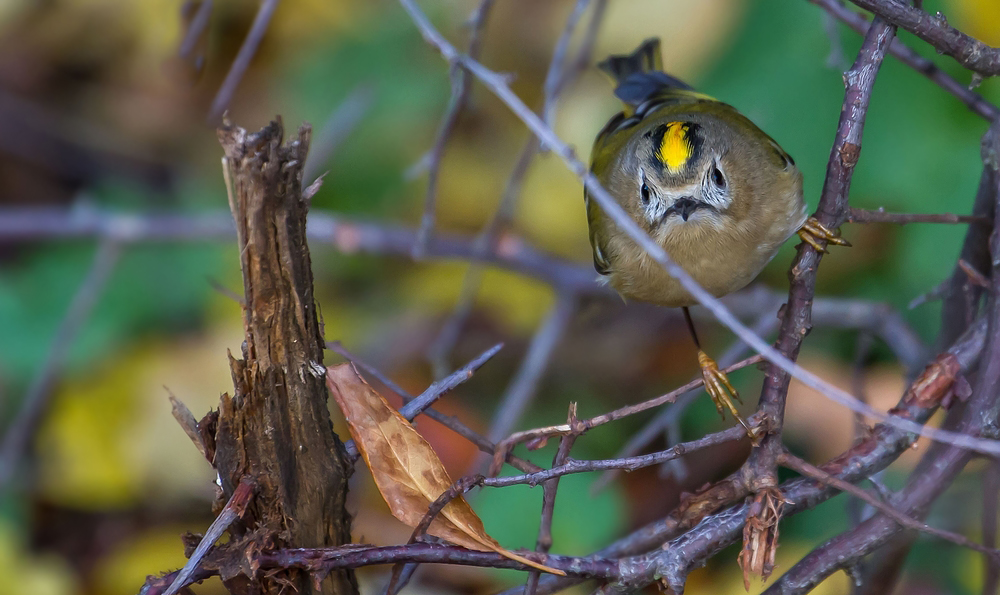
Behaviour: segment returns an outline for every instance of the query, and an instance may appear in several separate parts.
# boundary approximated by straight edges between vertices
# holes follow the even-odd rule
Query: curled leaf
[[[395,517],[409,526],[416,527],[435,500],[452,486],[452,480],[432,447],[388,402],[360,377],[351,363],[345,363],[327,369],[327,386],[343,412],[357,446],[372,474],[377,487]],[[526,565],[548,573],[566,575],[563,571],[545,566],[507,550],[486,533],[483,523],[463,497],[459,496],[447,504],[429,526],[427,533],[470,549],[495,552]]]

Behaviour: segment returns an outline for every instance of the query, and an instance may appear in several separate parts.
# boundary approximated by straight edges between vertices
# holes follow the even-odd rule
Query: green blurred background
[[[225,350],[238,351],[242,337],[240,306],[212,286],[241,287],[235,243],[191,242],[130,245],[80,334],[26,459],[0,500],[0,594],[116,595],[136,592],[146,576],[183,565],[180,532],[204,530],[210,522],[214,475],[171,417],[165,386],[201,416],[231,387]],[[195,213],[226,208],[215,130],[205,123],[209,105],[254,18],[257,2],[217,0],[207,34],[190,60],[177,57],[184,24],[180,0],[3,0],[0,4],[0,205]],[[389,0],[284,0],[228,111],[233,122],[253,130],[280,113],[289,129],[306,120],[318,130],[347,96],[364,97],[363,116],[323,169],[330,170],[313,208],[410,227],[418,223],[427,177],[415,165],[431,145],[450,92],[446,63],[424,43],[398,4]],[[834,55],[820,9],[802,0],[610,0],[594,55],[628,52],[647,36],[662,37],[666,70],[742,110],[785,147],[805,173],[807,201],[815,207],[844,93],[840,74],[853,60],[861,38],[839,26]],[[851,205],[896,211],[968,213],[980,174],[979,139],[987,124],[925,78],[890,58],[877,80],[852,191]],[[433,380],[426,353],[459,296],[467,264],[341,254],[328,246],[313,246],[313,263],[326,332],[416,393]],[[522,428],[561,422],[570,400],[587,416],[659,394],[690,378],[697,366],[679,320],[611,299],[588,299],[576,312]],[[6,242],[0,238],[0,415],[6,428],[39,368],[96,248],[93,241]],[[843,231],[856,247],[824,257],[818,292],[892,303],[929,344],[937,332],[939,307],[932,302],[909,312],[907,304],[945,279],[957,256],[964,225],[846,226]],[[593,496],[590,475],[563,479],[555,518],[555,553],[584,554],[667,512],[682,494],[739,466],[745,446],[732,445],[689,456],[687,477],[666,476],[655,468],[632,474]],[[490,269],[450,362],[455,367],[499,339],[507,348],[475,378],[442,401],[442,409],[483,430],[554,296],[544,283]],[[489,219],[528,132],[491,94],[477,86],[445,154],[438,196],[438,229],[474,233]],[[516,76],[512,87],[530,106],[539,107],[546,68],[573,1],[506,0],[497,3],[486,30],[483,63]],[[590,266],[581,185],[553,156],[541,156],[531,166],[516,213],[514,232],[552,255]],[[788,439],[805,456],[818,463],[851,445],[852,415],[794,384],[788,412]],[[908,562],[906,593],[977,593],[981,580],[979,555],[922,539]],[[596,132],[617,109],[606,80],[590,67],[559,103],[556,131],[585,157]],[[471,500],[492,534],[507,547],[533,547],[542,491],[521,487],[475,494]],[[851,526],[845,497],[783,522],[778,574],[818,543]],[[351,481],[356,540],[387,544],[405,541],[410,531],[390,517],[362,468]],[[802,363],[843,386],[849,386],[856,333],[816,329],[807,342]],[[925,8],[988,43],[1000,45],[1000,5],[993,0],[927,0]],[[934,510],[929,522],[979,538],[979,470],[971,467]],[[425,571],[410,593],[484,593],[521,580],[519,574],[435,567]],[[883,409],[896,401],[904,385],[903,370],[879,344],[861,375],[870,402]],[[692,575],[687,593],[743,592],[732,548]],[[473,0],[428,0],[422,5],[444,34],[464,48]],[[449,430],[423,420],[419,425],[456,477],[469,469],[477,453]],[[645,420],[628,420],[589,434],[573,451],[577,458],[612,456]],[[682,418],[687,439],[724,427],[707,399],[699,399]],[[761,283],[783,290],[792,242],[761,276]],[[970,76],[908,34],[901,38],[966,83]],[[895,463],[883,480],[899,486],[924,447]],[[752,369],[733,376],[753,407],[761,375]],[[731,340],[729,332],[704,324],[708,341],[717,352]],[[384,568],[360,573],[367,593],[382,584]],[[816,592],[845,593],[848,580],[837,574]],[[1000,83],[988,79],[978,91],[1000,102]],[[199,593],[223,593],[218,582],[194,588]],[[552,445],[530,456],[547,465]]]

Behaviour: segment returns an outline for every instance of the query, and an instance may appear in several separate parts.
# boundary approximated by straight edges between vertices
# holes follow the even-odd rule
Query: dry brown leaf
[[[785,501],[780,490],[772,487],[760,490],[753,499],[744,529],[743,548],[738,557],[738,562],[742,569],[745,589],[750,590],[751,576],[758,575],[765,583],[773,572],[779,535],[778,527],[782,514]]]
[[[327,385],[348,421],[350,432],[372,475],[379,490],[394,516],[410,527],[416,527],[435,500],[452,486],[452,480],[432,447],[387,401],[360,377],[350,362],[327,368]],[[552,574],[565,575],[563,571],[545,566],[507,550],[486,533],[483,523],[463,497],[459,496],[446,505],[427,530],[429,534],[470,549],[495,552],[526,565]]]

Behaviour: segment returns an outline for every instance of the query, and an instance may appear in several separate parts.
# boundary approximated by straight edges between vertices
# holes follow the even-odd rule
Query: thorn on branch
[[[963,259],[958,259],[958,267],[967,275],[971,283],[990,292],[992,287],[988,278],[980,272],[970,263]]]

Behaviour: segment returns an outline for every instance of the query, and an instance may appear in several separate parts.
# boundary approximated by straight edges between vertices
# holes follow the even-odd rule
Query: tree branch
[[[992,76],[1000,74],[1000,49],[989,46],[949,25],[942,15],[933,16],[922,10],[899,0],[850,0],[855,4],[910,32],[930,44],[940,52],[949,55],[964,67],[983,76]]]
[[[252,479],[259,488],[243,520],[231,525],[232,544],[251,533],[280,546],[305,547],[335,546],[350,542],[350,516],[346,510],[347,480],[353,470],[342,442],[332,428],[322,367],[324,342],[314,299],[311,261],[306,239],[307,202],[302,195],[302,171],[308,151],[311,130],[303,126],[295,137],[285,143],[283,125],[277,120],[255,134],[227,123],[218,133],[225,155],[223,163],[236,228],[245,299],[244,322],[245,338],[240,359],[229,356],[234,386],[233,396],[223,395],[219,408],[214,462],[224,494],[230,497],[244,478]],[[358,592],[352,571],[342,569],[320,584],[304,573],[293,571],[262,578],[248,591],[278,594],[291,585],[299,594],[352,595]]]
[[[844,76],[846,91],[837,132],[832,148],[823,189],[815,217],[829,229],[836,229],[845,221],[848,211],[849,191],[854,169],[860,154],[865,119],[874,83],[889,44],[895,35],[894,27],[877,19],[868,32],[852,68]],[[744,472],[750,491],[758,492],[777,486],[777,460],[783,449],[781,433],[786,399],[791,375],[775,366],[768,366],[757,410],[772,420],[769,432],[752,452],[744,468]],[[807,243],[801,243],[789,272],[790,286],[788,298],[775,347],[793,362],[797,357],[804,338],[812,328],[811,313],[818,267],[823,254]]]
[[[890,44],[889,51],[893,56],[931,80],[956,97],[970,109],[991,123],[1000,116],[1000,109],[977,93],[969,89],[967,85],[960,83],[939,68],[930,60],[925,58],[904,44],[900,39],[896,38]],[[862,15],[849,9],[839,0],[809,0],[822,8],[829,14],[843,22],[857,33],[865,35],[871,23]]]
[[[1000,413],[1000,401],[996,397],[1000,389],[1000,301],[997,297],[1000,290],[1000,210],[995,208],[994,230],[989,242],[992,264],[990,281],[992,290],[987,314],[988,326],[985,344],[972,396],[963,408],[950,413],[947,425],[955,418],[958,431],[970,435],[979,435],[995,424]],[[817,548],[798,563],[767,592],[785,595],[805,593],[837,569],[851,566],[869,553],[881,547],[903,529],[884,514],[879,514]],[[935,499],[948,487],[973,456],[973,452],[952,445],[932,444],[911,475],[905,488],[896,494],[891,503],[895,509],[912,518],[922,519]],[[995,133],[984,136],[984,161],[987,169],[998,170],[997,156],[1000,140]],[[994,202],[1000,201],[1000,187],[995,185],[988,191]]]
[[[662,577],[668,587],[678,593],[682,592],[688,572],[741,537],[749,507],[746,503],[728,510],[722,509],[744,498],[749,491],[738,475],[734,474],[687,499],[667,517],[644,527],[593,554],[604,557],[639,556],[621,560],[623,567],[633,569],[621,578],[638,586],[651,584]],[[981,318],[945,352],[939,355],[908,388],[894,410],[895,414],[917,423],[924,423],[951,392],[955,379],[978,362],[986,341],[987,321]],[[860,481],[885,468],[910,447],[918,434],[904,431],[891,424],[879,423],[862,441],[821,467],[825,472],[851,483]],[[783,512],[786,517],[812,508],[836,494],[835,490],[809,479],[793,479],[779,486],[787,503]],[[566,578],[545,577],[538,595],[553,593],[580,581]],[[506,591],[504,595],[513,595],[522,591],[518,588]]]

